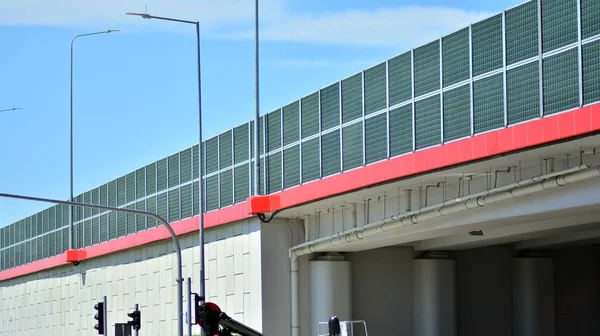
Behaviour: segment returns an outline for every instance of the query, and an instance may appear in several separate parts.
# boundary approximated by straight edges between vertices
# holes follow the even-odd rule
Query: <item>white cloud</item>
[[[308,12],[298,12],[288,8],[283,0],[261,0],[261,39],[273,41],[372,46],[408,47],[434,39],[490,15],[490,13],[470,11],[446,7],[436,7],[414,6],[378,8],[366,10],[360,9],[346,9],[322,13]],[[199,20],[206,34],[216,38],[244,38],[253,36],[254,0],[51,0],[8,0],[0,2],[0,25],[26,25],[72,27],[114,27],[129,29],[144,24],[144,29],[172,29],[176,24],[148,24],[146,20],[125,16],[125,11],[143,11],[147,4],[149,13],[162,16],[172,16],[184,19]]]
[[[406,46],[423,43],[466,26],[491,14],[441,7],[419,7],[413,6],[396,8],[378,8],[370,10],[356,10],[352,9],[320,14],[304,14],[287,15],[279,20],[267,22],[261,36],[267,40],[336,44],[374,46]]]
[[[275,59],[269,60],[270,59],[262,61],[269,64],[273,66],[287,68],[317,68],[346,67],[350,66],[367,67],[382,61],[380,60],[369,60],[371,61],[363,60],[346,61],[340,60],[314,59]]]

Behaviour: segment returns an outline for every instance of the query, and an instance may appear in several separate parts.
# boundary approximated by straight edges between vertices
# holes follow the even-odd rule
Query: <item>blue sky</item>
[[[149,14],[201,21],[203,105],[205,139],[249,120],[254,116],[254,83],[253,0],[247,0],[145,0],[115,0],[65,1],[21,0],[0,2],[0,109],[18,106],[24,110],[0,113],[0,191],[65,199],[69,196],[69,44],[74,35],[111,28],[123,30],[118,33],[84,37],[75,41],[74,112],[75,194],[81,193],[197,142],[197,98],[194,26],[124,16],[127,11],[143,11],[146,4]],[[522,2],[513,0],[493,1],[459,0],[329,0],[325,1],[261,0],[261,115],[338,80],[407,50]],[[0,227],[46,208],[50,204],[0,199]]]

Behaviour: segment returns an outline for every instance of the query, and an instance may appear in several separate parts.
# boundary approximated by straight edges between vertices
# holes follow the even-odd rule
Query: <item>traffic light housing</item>
[[[194,297],[194,304],[195,320],[194,324],[199,325],[202,320],[202,316],[203,312],[202,305],[204,298],[196,293],[192,293]]]
[[[94,327],[100,335],[104,335],[105,329],[104,331],[104,327],[105,323],[104,324],[105,317],[104,312],[105,314],[104,306],[104,302],[99,302],[94,305],[94,309],[98,311],[97,312],[94,317],[95,320],[97,320],[97,324]]]
[[[132,312],[127,314],[132,320],[127,322],[127,324],[131,325],[134,330],[136,330],[136,331],[141,329],[141,312],[137,309],[136,309]]]

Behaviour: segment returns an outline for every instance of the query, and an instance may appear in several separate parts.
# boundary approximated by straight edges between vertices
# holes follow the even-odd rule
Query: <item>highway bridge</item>
[[[201,143],[204,156],[207,299],[220,305],[232,317],[268,335],[315,336],[319,324],[335,314],[342,320],[365,320],[371,335],[598,335],[600,307],[600,220],[600,3],[596,0],[542,0],[527,2],[401,54],[298,99],[262,116],[259,122],[260,196],[253,189],[253,121],[231,129]],[[114,325],[138,302],[143,313],[144,334],[173,335],[177,329],[174,255],[167,231],[146,217],[76,209],[73,246],[69,247],[68,206],[57,205],[0,229],[0,335],[24,335],[44,332],[59,335],[93,334],[93,304],[108,296],[108,320]],[[156,212],[171,222],[183,245],[184,275],[198,284],[198,145],[148,164],[76,197],[76,201]],[[67,251],[79,261],[78,267],[67,261]],[[269,223],[258,219],[257,212],[273,218]]]

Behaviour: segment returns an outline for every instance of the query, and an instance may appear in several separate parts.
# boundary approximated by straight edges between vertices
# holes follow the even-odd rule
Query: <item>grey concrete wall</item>
[[[261,280],[262,288],[262,313],[263,333],[266,335],[289,335],[291,323],[291,298],[290,294],[291,286],[291,266],[289,256],[289,249],[292,243],[292,237],[289,226],[293,225],[285,220],[274,220],[271,222],[261,224],[262,228],[261,233],[261,262],[262,276]]]
[[[370,334],[375,335],[393,334],[398,335],[413,335],[413,324],[412,320],[413,308],[413,256],[411,248],[385,248],[348,254],[352,261],[353,319],[366,319]],[[457,316],[458,335],[463,336],[496,335],[501,336],[512,335],[512,312],[513,308],[512,295],[512,246],[496,246],[456,252]],[[554,250],[551,254],[554,259],[554,284],[555,336],[569,336],[573,335],[590,336],[600,334],[600,246]]]
[[[460,251],[456,253],[457,269],[457,302],[458,314],[457,319],[458,335],[465,336],[504,336],[512,334],[512,264],[512,247],[487,247],[476,249]]]
[[[94,334],[94,305],[105,294],[108,298],[108,320],[110,325],[128,320],[127,314],[137,302],[142,312],[142,333],[148,335],[176,335],[176,261],[170,241],[164,241],[86,261],[77,266],[66,266],[0,282],[0,335],[29,335],[33,334],[62,335]],[[206,280],[208,300],[215,302],[231,316],[259,330],[263,330],[263,291],[267,290],[262,282],[262,273],[277,274],[278,267],[265,266],[262,260],[261,235],[270,235],[271,226],[261,231],[261,224],[250,220],[218,227],[206,231]],[[197,288],[199,271],[197,232],[181,237],[185,278],[192,276],[194,288]],[[287,249],[282,246],[275,252],[287,256]],[[286,301],[282,306],[289,306]]]
[[[555,335],[560,336],[578,335],[585,336],[600,335],[600,246],[595,246],[560,250],[553,253],[555,274]]]
[[[355,319],[366,319],[370,334],[377,335],[390,334],[413,335],[413,266],[413,249],[404,247],[392,247],[348,254],[353,263],[353,314]],[[464,336],[473,335],[511,335],[512,293],[510,247],[492,247],[457,252],[456,259],[457,322],[458,335]]]
[[[369,334],[374,335],[413,335],[413,253],[411,248],[391,247],[349,254],[348,259],[352,261],[352,296],[353,316],[355,320],[366,320]]]

